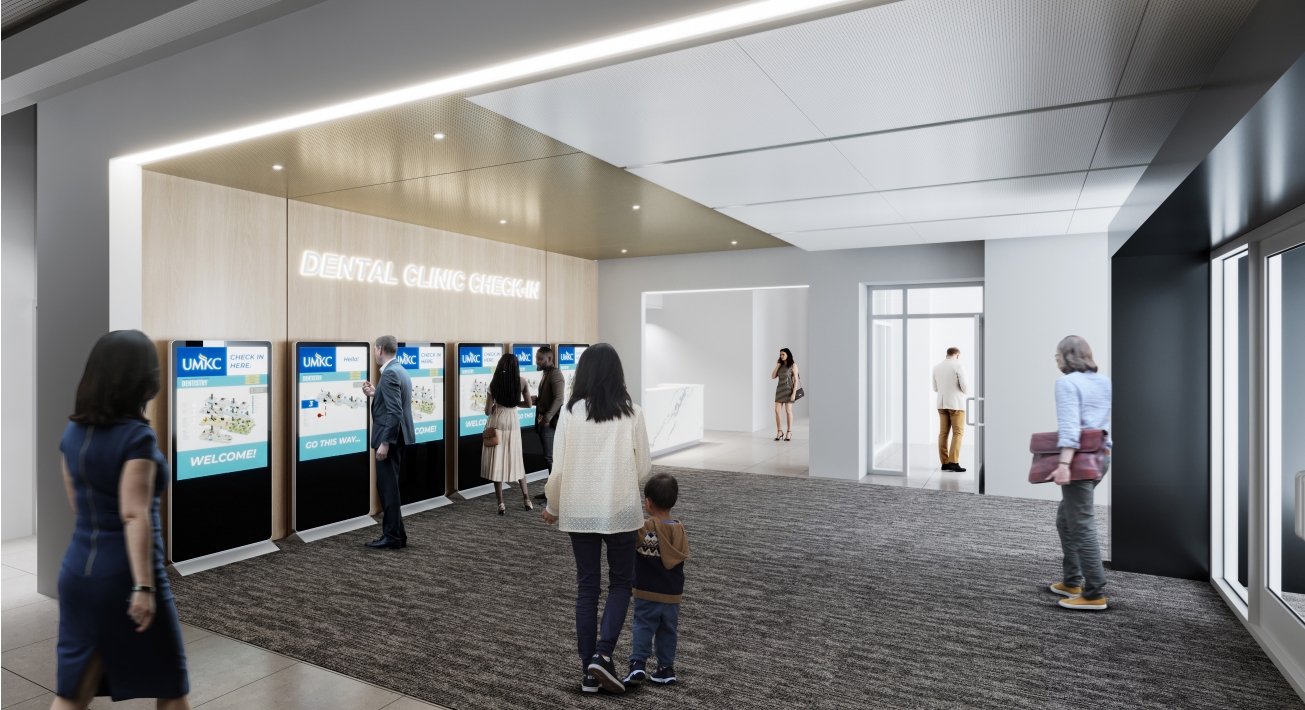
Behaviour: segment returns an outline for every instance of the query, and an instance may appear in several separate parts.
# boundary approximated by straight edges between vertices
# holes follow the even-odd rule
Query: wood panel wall
[[[370,341],[389,333],[403,340],[456,342],[595,342],[597,337],[597,262],[146,171],[144,175],[143,294],[145,331],[158,343],[161,361],[166,363],[168,343],[175,339],[256,339],[273,341],[274,393],[274,538],[290,534],[291,391],[290,343],[300,340]],[[305,276],[299,274],[304,250],[394,261],[396,273],[409,263],[539,281],[543,286],[537,300]],[[166,387],[150,410],[161,444],[168,442]]]

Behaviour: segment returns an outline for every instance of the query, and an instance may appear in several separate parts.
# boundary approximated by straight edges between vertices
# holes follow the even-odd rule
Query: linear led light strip
[[[385,93],[118,158],[124,162],[139,165],[409,102],[530,76],[668,44],[854,2],[858,0],[761,0],[565,48]]]

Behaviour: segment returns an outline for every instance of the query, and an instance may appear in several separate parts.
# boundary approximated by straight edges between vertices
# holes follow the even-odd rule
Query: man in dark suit
[[[365,544],[372,548],[399,549],[407,545],[407,537],[402,518],[399,479],[405,446],[415,442],[415,436],[411,400],[411,381],[406,371],[395,359],[397,352],[397,338],[386,334],[375,341],[375,355],[380,371],[379,383],[375,387],[368,381],[363,384],[363,392],[371,399],[372,423],[371,447],[375,450],[377,491],[380,498],[383,512],[382,537]]]
[[[535,429],[539,437],[550,475],[553,465],[553,448],[555,433],[563,401],[565,382],[562,373],[554,365],[554,354],[550,346],[543,346],[536,351],[536,362],[543,373],[535,402],[536,412],[536,422]],[[541,493],[535,499],[546,499],[545,495]]]

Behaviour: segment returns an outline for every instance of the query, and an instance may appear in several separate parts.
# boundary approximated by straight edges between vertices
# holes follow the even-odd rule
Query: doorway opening
[[[867,482],[983,493],[983,317],[984,291],[982,283],[870,286],[868,434]],[[940,440],[942,426],[934,380],[935,367],[944,361],[950,348],[960,349],[957,358],[963,378],[963,424],[957,464],[965,471],[943,470],[944,457],[949,457],[954,434],[950,434],[942,451]],[[959,423],[949,418],[947,426],[952,433]]]

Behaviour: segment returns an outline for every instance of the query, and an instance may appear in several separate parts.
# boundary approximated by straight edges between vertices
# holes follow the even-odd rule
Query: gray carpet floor
[[[407,518],[411,546],[401,551],[372,551],[360,545],[378,532],[375,527],[308,544],[283,544],[283,551],[173,581],[182,621],[455,709],[600,707],[716,709],[753,708],[1302,708],[1303,704],[1208,584],[1112,571],[1108,591],[1111,609],[1097,614],[1060,609],[1045,586],[1059,577],[1053,503],[824,480],[666,468],[680,479],[681,503],[675,508],[692,543],[680,629],[677,687],[643,687],[624,696],[582,696],[574,646],[574,568],[568,538],[521,508],[518,494],[505,517],[497,517],[492,495]],[[616,651],[621,662],[629,651],[628,624]]]

